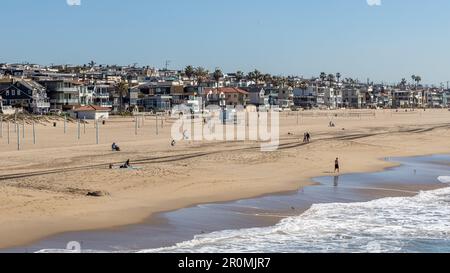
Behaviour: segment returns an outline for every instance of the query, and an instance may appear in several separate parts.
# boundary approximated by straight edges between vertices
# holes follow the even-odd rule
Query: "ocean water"
[[[203,252],[209,253],[236,252],[240,253],[253,252],[280,252],[285,253],[296,252],[325,252],[374,252],[378,253],[387,252],[406,252],[410,253],[419,252],[450,252],[450,186],[442,189],[421,192],[413,197],[402,197],[384,198],[368,202],[354,203],[338,203],[316,204],[299,216],[286,218],[273,227],[223,231],[202,235],[198,235],[192,240],[176,244],[172,247],[146,250],[139,251],[144,253],[159,252]],[[438,177],[442,183],[450,183],[450,177]]]
[[[73,232],[55,235],[30,245],[8,250],[14,252],[73,252],[67,249],[67,242],[79,242],[82,252],[242,252],[376,252],[441,252],[450,253],[450,186],[450,155],[434,155],[430,156],[403,158],[386,158],[386,160],[401,163],[399,167],[389,168],[380,172],[317,177],[313,179],[321,185],[302,188],[296,191],[222,203],[204,204],[165,213],[154,216],[152,221],[115,229]]]

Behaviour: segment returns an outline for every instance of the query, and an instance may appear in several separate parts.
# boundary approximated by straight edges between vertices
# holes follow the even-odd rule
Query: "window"
[[[15,96],[15,90],[12,90],[12,91],[11,95],[14,96]]]
[[[6,91],[6,96],[9,96],[9,90]]]
[[[19,90],[17,90],[17,96],[20,96],[21,95],[21,91]]]

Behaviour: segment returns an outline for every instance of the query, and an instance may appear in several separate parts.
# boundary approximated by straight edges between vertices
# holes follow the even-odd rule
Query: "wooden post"
[[[78,118],[77,123],[77,130],[78,128],[77,132],[78,140],[80,140],[80,136],[81,130],[80,125],[80,121]]]
[[[17,122],[16,124],[17,140],[17,150],[20,150],[20,126]]]
[[[67,117],[68,116],[64,115],[64,134],[66,134],[67,130]]]
[[[25,138],[25,120],[24,118],[22,125],[22,138]]]
[[[86,117],[84,117],[84,124],[83,122],[84,128],[84,134],[86,134]]]
[[[135,120],[135,135],[138,135],[138,119],[136,115]]]
[[[10,121],[8,121],[7,126],[7,143],[10,144]]]
[[[0,117],[0,138],[3,138],[3,117]]]
[[[156,113],[155,118],[156,123],[155,121],[156,129],[156,135],[158,135],[159,134],[158,129],[158,117]]]
[[[99,127],[98,120],[96,120],[96,143],[98,146],[99,142]]]

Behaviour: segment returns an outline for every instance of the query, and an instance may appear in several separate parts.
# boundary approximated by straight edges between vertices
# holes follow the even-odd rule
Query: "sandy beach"
[[[113,118],[100,127],[100,145],[95,145],[95,130],[93,122],[86,125],[86,134],[82,126],[81,140],[77,140],[77,124],[69,123],[66,135],[61,121],[54,127],[49,124],[36,126],[37,143],[33,144],[30,124],[26,128],[21,151],[17,151],[16,136],[12,128],[9,146],[6,139],[6,124],[0,143],[0,236],[0,249],[23,245],[54,234],[70,231],[99,229],[138,223],[159,212],[174,210],[195,204],[228,201],[293,190],[312,183],[310,178],[332,174],[334,159],[339,156],[343,173],[367,172],[381,170],[394,164],[381,160],[387,157],[450,153],[450,110],[436,110],[399,112],[388,110],[368,111],[342,111],[301,112],[283,113],[280,122],[280,148],[274,152],[261,152],[257,142],[179,142],[175,147],[171,147],[170,127],[171,121],[167,120],[157,134],[154,117],[147,117],[136,135],[132,118]],[[107,168],[112,163],[119,164],[128,159],[141,169],[133,171]],[[301,142],[305,131],[311,132],[312,142],[306,145]],[[123,151],[116,153],[111,151],[110,146],[112,142],[118,143]],[[107,195],[100,197],[88,197],[87,192],[100,191]],[[327,126],[331,118],[336,125],[333,129]]]

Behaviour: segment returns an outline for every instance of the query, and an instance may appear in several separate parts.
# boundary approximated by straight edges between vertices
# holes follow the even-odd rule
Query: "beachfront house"
[[[215,104],[213,105],[221,105],[222,101],[227,105],[247,105],[249,98],[249,92],[239,88],[233,87],[226,87],[222,88],[205,88],[203,92],[206,94],[204,99],[207,105]]]
[[[246,90],[249,94],[249,103],[256,106],[269,106],[269,99],[267,95],[266,97],[265,90],[262,86],[253,86],[246,89]]]
[[[31,113],[38,114],[44,114],[49,112],[50,106],[45,87],[32,80],[18,79],[12,78],[5,81],[4,79],[0,85],[0,95],[3,99],[3,106],[9,106],[24,109]]]
[[[294,88],[293,91],[293,96],[294,94],[293,101],[295,106],[300,107],[306,109],[310,109],[317,106],[317,90],[318,89],[313,86],[309,86],[305,88]]]
[[[445,107],[446,103],[445,102],[445,95],[444,91],[437,89],[430,89],[426,91],[425,92],[425,103],[427,107],[432,108],[440,108]]]
[[[63,79],[47,79],[43,80],[39,80],[38,83],[46,87],[47,94],[50,99],[50,108],[60,110],[71,110],[80,104],[79,98],[80,90],[83,86],[83,84],[79,82],[71,80]]]
[[[341,91],[342,95],[342,106],[346,108],[352,108],[356,109],[363,108],[367,106],[371,102],[367,103],[367,98],[372,96],[372,100],[374,98],[371,94],[371,89],[367,90],[368,89],[360,89],[359,87],[355,87],[345,86],[347,87],[343,87]]]
[[[96,84],[92,86],[89,87],[92,91],[93,97],[93,104],[102,107],[108,108],[112,108],[113,104],[111,100],[111,96],[114,92],[115,90],[114,86],[106,84]]]
[[[324,90],[324,105],[329,108],[334,109],[335,109],[339,108],[343,106],[342,89],[338,88],[333,88],[325,87]]]
[[[294,101],[293,103],[294,97],[293,88],[291,87],[283,87],[279,89],[278,100],[278,106],[283,109],[290,109],[293,105],[294,107]]]
[[[449,108],[450,106],[450,90],[445,90],[443,93],[443,97],[444,107],[445,107]]]
[[[75,114],[75,118],[80,119],[93,120],[97,120],[102,119],[102,120],[110,118],[109,117],[109,113],[111,112],[111,108],[107,107],[103,107],[94,105],[90,105],[86,106],[82,106],[78,107],[71,111]]]

